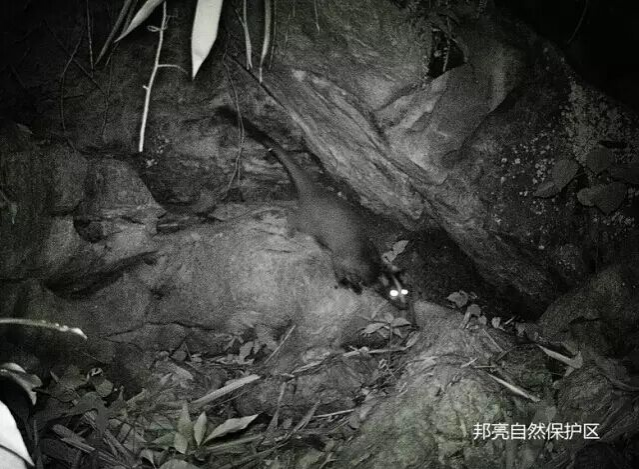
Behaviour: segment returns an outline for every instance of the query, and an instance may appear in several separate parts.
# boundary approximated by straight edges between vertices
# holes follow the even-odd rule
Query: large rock
[[[50,243],[52,238],[66,242],[57,236],[61,232],[64,218],[71,219],[69,214],[76,208],[84,194],[84,185],[87,169],[87,161],[81,156],[64,145],[51,145],[40,149],[29,141],[28,146],[23,145],[18,151],[4,151],[0,160],[0,169],[3,175],[2,185],[3,197],[7,206],[0,210],[1,221],[0,226],[0,278],[15,279],[32,275],[45,277],[51,273],[49,261],[43,259],[43,247]],[[7,133],[3,131],[2,140],[7,141]]]
[[[539,322],[545,338],[557,342],[571,340],[582,348],[595,348],[601,353],[630,352],[637,347],[627,337],[628,331],[636,331],[639,327],[639,262],[634,264],[628,263],[613,264],[595,275],[579,287],[555,300],[542,315]]]
[[[386,301],[370,291],[357,295],[349,290],[337,287],[330,256],[306,235],[287,236],[286,210],[281,207],[260,207],[235,220],[188,229],[172,234],[156,236],[157,252],[100,287],[73,297],[60,297],[33,282],[6,287],[2,307],[4,314],[35,319],[44,319],[80,328],[91,338],[86,345],[90,354],[107,363],[114,361],[121,347],[146,351],[171,350],[186,342],[192,352],[222,353],[230,337],[251,337],[269,350],[273,350],[289,329],[294,328],[273,363],[283,372],[295,365],[310,362],[359,339],[359,330],[366,325],[371,311],[383,312],[392,307]],[[64,349],[60,341],[69,339],[56,338],[55,347]]]
[[[277,29],[274,43],[283,44],[264,73],[261,86],[239,66],[229,70],[242,110],[287,146],[299,150],[300,136],[335,180],[348,182],[353,197],[369,208],[413,230],[434,222],[446,230],[478,267],[483,277],[513,298],[521,313],[540,312],[557,296],[583,280],[591,266],[615,257],[615,243],[635,223],[627,202],[617,214],[605,216],[576,202],[576,190],[598,182],[588,171],[556,197],[544,201],[531,196],[540,183],[547,181],[556,161],[569,158],[583,166],[586,155],[602,141],[622,143],[626,148],[613,151],[617,161],[624,164],[637,149],[637,118],[575,77],[556,50],[526,29],[488,9],[479,14],[474,6],[460,5],[454,12],[459,21],[454,30],[465,63],[433,79],[424,56],[431,49],[430,30],[416,27],[415,19],[389,2],[377,1],[332,3],[316,10],[310,0],[296,7],[315,13],[295,15],[286,28]],[[255,199],[278,192],[271,182],[286,180],[285,173],[255,157],[240,158],[227,132],[215,121],[215,107],[235,102],[230,85],[217,78],[224,75],[223,65],[212,56],[193,83],[173,69],[163,69],[153,89],[152,111],[147,126],[145,152],[130,158],[158,201],[185,205],[201,213],[238,188],[241,197]],[[87,99],[66,101],[66,127],[70,138],[82,148],[97,145],[133,150],[142,103],[141,87],[148,75],[137,67],[140,56],[153,57],[156,38],[150,33],[122,41],[114,67],[95,74],[95,82],[112,84],[108,109],[118,109],[117,118],[104,119],[104,92],[83,77],[76,86]],[[190,5],[176,5],[180,13],[166,33],[164,60],[181,65],[188,61]],[[45,120],[51,126],[59,117],[58,105],[46,109]],[[55,12],[61,27],[74,20],[65,12]],[[243,63],[244,43],[228,48]],[[225,18],[227,28],[241,30],[233,16]],[[296,0],[282,0],[281,11],[295,8]],[[48,74],[35,84],[51,86]],[[63,54],[55,59],[62,65],[68,59]],[[464,62],[458,58],[450,66]]]
[[[0,135],[4,151],[0,160],[0,168],[3,174],[0,234],[0,278],[12,281],[29,278],[41,278],[51,285],[74,284],[75,289],[81,288],[138,260],[155,249],[152,237],[155,233],[157,220],[164,212],[134,171],[124,162],[110,159],[89,161],[65,145],[52,144],[41,148],[34,144],[31,135],[22,127],[6,122]]]

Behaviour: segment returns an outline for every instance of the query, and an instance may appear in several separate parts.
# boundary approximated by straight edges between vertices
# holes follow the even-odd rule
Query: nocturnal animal
[[[276,157],[286,170],[295,186],[298,197],[298,208],[289,218],[290,227],[314,237],[318,243],[330,251],[334,272],[339,283],[360,293],[363,286],[370,286],[376,283],[384,289],[387,297],[397,303],[403,303],[408,292],[402,285],[393,267],[383,262],[377,249],[365,232],[363,223],[360,217],[348,203],[333,193],[317,185],[301,167],[297,164],[286,150],[263,131],[247,120],[240,118],[234,110],[224,107],[219,109],[218,116],[244,129],[246,135],[261,144]]]

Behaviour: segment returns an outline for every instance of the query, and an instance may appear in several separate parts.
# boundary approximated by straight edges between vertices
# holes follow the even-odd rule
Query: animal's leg
[[[359,295],[362,291],[362,279],[345,264],[342,256],[332,253],[332,262],[334,273],[339,284],[348,288],[349,288]]]

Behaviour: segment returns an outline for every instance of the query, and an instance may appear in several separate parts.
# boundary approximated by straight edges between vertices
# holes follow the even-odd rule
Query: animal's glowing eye
[[[401,292],[402,295],[408,295],[409,291],[406,289],[402,289]]]
[[[390,289],[389,295],[394,298],[398,296],[399,294],[399,292],[397,290],[393,289],[391,291]]]

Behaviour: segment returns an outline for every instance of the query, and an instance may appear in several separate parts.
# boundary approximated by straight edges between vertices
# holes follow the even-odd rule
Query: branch
[[[140,132],[140,136],[138,148],[138,152],[143,152],[146,125],[148,116],[151,92],[159,66],[159,62],[164,38],[164,31],[167,25],[167,21],[166,2],[163,2],[162,19],[160,28],[148,28],[152,31],[157,31],[159,34],[158,45],[154,63],[148,84],[143,87],[146,91]]]

